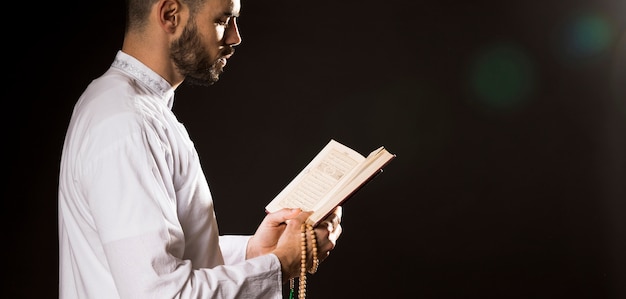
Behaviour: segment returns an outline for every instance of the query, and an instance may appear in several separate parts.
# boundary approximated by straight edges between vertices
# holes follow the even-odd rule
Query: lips
[[[219,65],[220,68],[222,68],[227,64],[227,60],[234,54],[234,49],[231,48],[227,50],[222,52],[221,54],[225,54],[216,60],[216,65]]]
[[[227,60],[232,56],[232,53],[228,53],[230,54],[225,55],[222,57],[218,59],[218,60],[222,66],[225,66],[227,64]]]
[[[227,58],[225,57],[221,57],[216,60],[215,65],[219,67],[219,68],[223,68],[227,63]]]

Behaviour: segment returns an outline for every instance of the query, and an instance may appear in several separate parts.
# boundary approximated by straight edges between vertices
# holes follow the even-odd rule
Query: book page
[[[385,165],[395,158],[395,155],[387,151],[384,147],[381,147],[370,153],[366,159],[359,164],[356,168],[352,170],[350,175],[347,180],[343,180],[335,189],[332,193],[328,195],[330,197],[324,199],[322,204],[318,206],[318,207],[310,217],[310,221],[313,223],[317,223],[325,217],[327,213],[331,211],[336,206],[340,204],[348,198],[361,187],[370,180],[377,174],[380,173]]]
[[[270,212],[283,208],[291,208],[298,207],[306,211],[310,211],[318,209],[320,201],[330,192],[346,179],[348,174],[356,168],[365,158],[357,152],[331,139],[328,145],[296,176],[292,182],[271,201],[266,208]]]

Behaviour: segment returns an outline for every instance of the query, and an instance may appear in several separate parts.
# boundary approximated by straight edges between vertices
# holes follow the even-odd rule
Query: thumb
[[[290,220],[295,219],[299,220],[298,225],[306,220],[312,213],[308,211],[304,212],[299,208],[284,208],[273,213],[268,214],[266,219],[270,225],[279,225],[284,223],[288,223]]]

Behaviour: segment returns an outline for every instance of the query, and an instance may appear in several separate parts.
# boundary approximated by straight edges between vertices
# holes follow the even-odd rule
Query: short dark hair
[[[145,26],[147,22],[150,11],[152,7],[158,0],[125,0],[126,8],[126,28],[127,32],[131,28],[140,28]],[[190,13],[192,16],[196,13],[201,4],[209,0],[177,0],[189,7]]]

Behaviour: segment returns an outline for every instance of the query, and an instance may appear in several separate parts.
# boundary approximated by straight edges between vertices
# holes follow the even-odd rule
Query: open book
[[[332,139],[296,177],[265,207],[267,212],[274,212],[284,208],[300,208],[304,211],[314,211],[306,222],[315,226],[320,222],[338,206],[344,202],[380,172],[396,156],[381,146],[366,157],[352,149]]]

